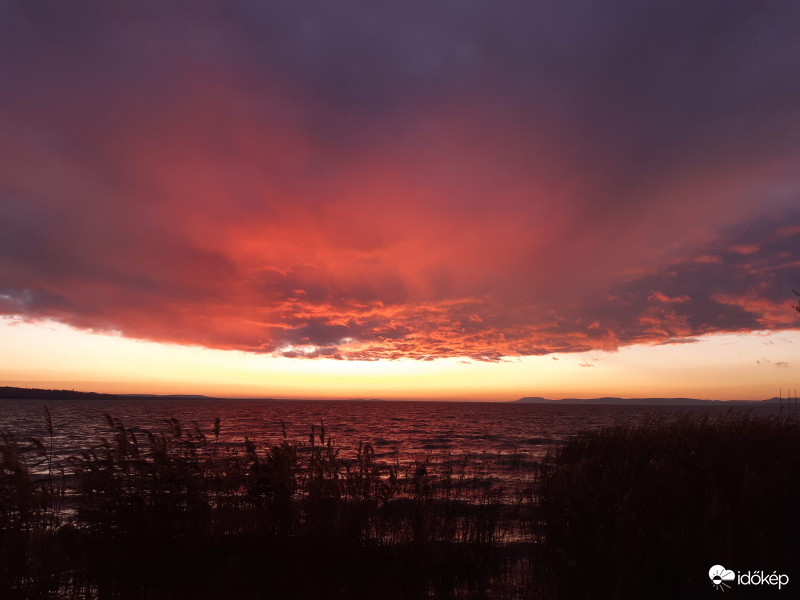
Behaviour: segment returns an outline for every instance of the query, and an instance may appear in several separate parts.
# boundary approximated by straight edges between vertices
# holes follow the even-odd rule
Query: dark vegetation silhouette
[[[47,439],[19,439],[10,432],[0,433],[0,598],[52,598],[238,598],[566,598],[695,597],[709,586],[707,571],[714,564],[792,571],[799,562],[800,422],[789,416],[759,418],[733,411],[723,416],[697,415],[619,425],[578,435],[549,455],[538,471],[519,455],[504,456],[507,477],[502,481],[468,456],[424,457],[406,464],[378,462],[368,442],[346,455],[333,441],[323,424],[312,427],[307,442],[282,437],[269,444],[225,442],[218,418],[209,430],[168,418],[159,432],[129,428],[108,415],[108,436],[75,456],[63,456],[53,444],[57,426],[45,409]]]
[[[712,596],[707,570],[713,565],[722,564],[729,568],[785,573],[797,578],[800,559],[800,423],[795,415],[774,415],[768,418],[732,411],[722,416],[688,415],[665,422],[653,419],[587,432],[570,440],[543,464],[539,485],[539,512],[546,551],[542,555],[553,598],[668,598]],[[761,597],[758,590],[748,590],[748,597]]]
[[[160,431],[137,430],[107,415],[109,434],[95,446],[68,458],[60,456],[52,446],[53,424],[48,410],[45,415],[49,440],[19,439],[9,432],[0,433],[0,598],[378,598],[481,597],[489,594],[522,597],[529,586],[530,541],[533,536],[533,496],[530,486],[510,492],[466,457],[424,457],[405,465],[377,463],[371,444],[362,442],[351,456],[344,456],[321,424],[312,428],[307,442],[290,441],[285,434],[276,443],[260,445],[248,438],[236,445],[220,439],[220,420],[206,433],[195,422],[188,427],[171,417]],[[506,467],[522,473],[528,463],[509,454]]]

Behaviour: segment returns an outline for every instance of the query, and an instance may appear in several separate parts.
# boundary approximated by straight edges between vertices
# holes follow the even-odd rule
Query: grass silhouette
[[[692,596],[708,587],[707,569],[714,564],[788,571],[798,564],[800,523],[793,506],[800,496],[800,423],[792,417],[758,418],[734,411],[720,417],[696,414],[620,425],[581,434],[549,454],[539,470],[518,455],[505,456],[505,467],[519,485],[504,484],[473,457],[446,454],[393,464],[379,462],[368,441],[347,453],[333,442],[323,423],[312,427],[307,441],[288,440],[286,433],[270,444],[221,440],[219,418],[206,434],[200,426],[167,419],[158,431],[132,429],[108,415],[108,435],[77,455],[63,459],[53,446],[53,424],[48,411],[45,416],[49,440],[18,439],[10,432],[0,432],[0,597],[5,598],[366,598],[607,598]]]
[[[533,524],[531,495],[513,501],[496,490],[497,482],[474,469],[468,460],[422,458],[406,465],[377,463],[371,444],[361,442],[354,455],[344,456],[321,425],[312,427],[307,443],[283,439],[261,447],[247,437],[242,444],[221,444],[219,419],[208,437],[196,422],[186,427],[175,418],[166,420],[161,431],[133,430],[107,415],[109,435],[93,447],[66,459],[58,459],[51,448],[34,439],[20,441],[7,431],[0,438],[0,584],[2,598],[176,598],[224,596],[241,598],[396,597],[456,597],[508,587],[508,576],[528,555],[520,549],[519,523]],[[49,435],[53,424],[47,412]]]
[[[800,515],[796,509],[800,498],[800,422],[793,416],[755,417],[747,413],[731,411],[722,415],[687,415],[663,422],[653,419],[587,432],[572,439],[544,463],[538,488],[539,505],[546,570],[553,596],[567,598],[593,597],[604,598],[671,598],[701,595],[709,589],[708,569],[715,563],[742,570],[756,569],[794,574],[800,561]]]

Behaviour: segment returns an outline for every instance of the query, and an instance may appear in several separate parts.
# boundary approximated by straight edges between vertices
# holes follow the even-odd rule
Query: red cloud
[[[429,22],[399,6],[391,17],[372,7],[371,20],[277,3],[250,13],[247,4],[180,18],[168,11],[122,16],[113,8],[79,17],[22,6],[0,26],[0,72],[7,73],[0,109],[0,314],[53,319],[78,327],[151,340],[295,356],[352,359],[471,357],[479,360],[675,341],[706,333],[796,327],[782,294],[800,284],[797,254],[800,217],[784,195],[797,182],[795,104],[797,80],[783,75],[796,70],[796,32],[781,15],[765,14],[745,41],[735,18],[715,29],[716,42],[732,51],[694,62],[674,49],[706,48],[679,20],[635,10],[609,30],[594,30],[596,14],[566,14],[533,3],[507,11],[468,12]],[[554,22],[565,32],[552,36]]]

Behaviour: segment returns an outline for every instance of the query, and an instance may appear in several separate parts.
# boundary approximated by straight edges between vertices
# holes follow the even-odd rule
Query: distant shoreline
[[[113,401],[148,400],[192,400],[215,401],[261,401],[265,402],[276,401],[297,402],[330,401],[365,402],[386,402],[386,400],[378,398],[355,398],[337,399],[315,398],[284,398],[244,396],[240,397],[222,397],[197,394],[116,394],[80,391],[72,389],[61,389],[25,388],[9,386],[0,386],[0,400],[76,400],[80,399]]]
[[[78,399],[115,400],[148,399],[206,399],[210,400],[223,399],[202,395],[170,394],[163,395],[151,394],[113,394],[81,391],[61,389],[62,390],[34,388],[26,388],[3,386],[0,389],[0,399],[20,399],[43,400]]]
[[[661,398],[657,397],[647,398],[630,398],[610,397],[592,398],[588,399],[568,398],[554,400],[540,397],[524,397],[511,402],[521,404],[564,405],[614,405],[665,406],[716,406],[739,405],[778,405],[789,402],[786,398],[782,399],[775,397],[764,400],[711,400],[691,398]]]
[[[103,400],[185,400],[266,401],[313,401],[321,399],[285,399],[266,397],[219,397],[195,394],[115,394],[59,389],[27,388],[8,386],[0,386],[0,400],[72,400],[76,399]],[[516,400],[498,403],[513,404],[565,405],[612,405],[635,406],[717,406],[740,405],[754,406],[790,404],[790,399],[775,397],[763,400],[712,400],[680,397],[676,398],[628,398],[614,397],[549,399],[541,397],[524,397]],[[378,398],[350,398],[341,401],[350,401],[383,402],[387,400]]]

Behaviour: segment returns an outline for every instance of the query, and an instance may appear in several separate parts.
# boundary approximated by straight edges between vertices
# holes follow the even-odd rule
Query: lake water
[[[685,412],[725,412],[729,407],[669,407],[601,405],[546,405],[506,403],[351,401],[284,401],[173,399],[133,399],[129,400],[0,400],[0,430],[10,430],[20,441],[33,436],[49,443],[45,422],[44,405],[51,411],[54,434],[53,445],[59,455],[68,456],[97,445],[103,437],[110,438],[110,430],[104,414],[120,419],[126,429],[166,430],[164,419],[177,418],[188,428],[194,421],[209,438],[216,417],[221,419],[219,443],[235,448],[247,437],[261,447],[282,441],[281,420],[285,425],[289,440],[307,444],[313,424],[318,434],[321,422],[345,457],[355,454],[360,441],[372,443],[378,460],[402,464],[426,458],[436,461],[447,455],[458,456],[469,454],[473,461],[483,462],[489,471],[503,478],[502,458],[510,456],[535,468],[548,451],[580,431],[653,416],[667,418]],[[758,412],[776,412],[777,408],[757,407]]]

